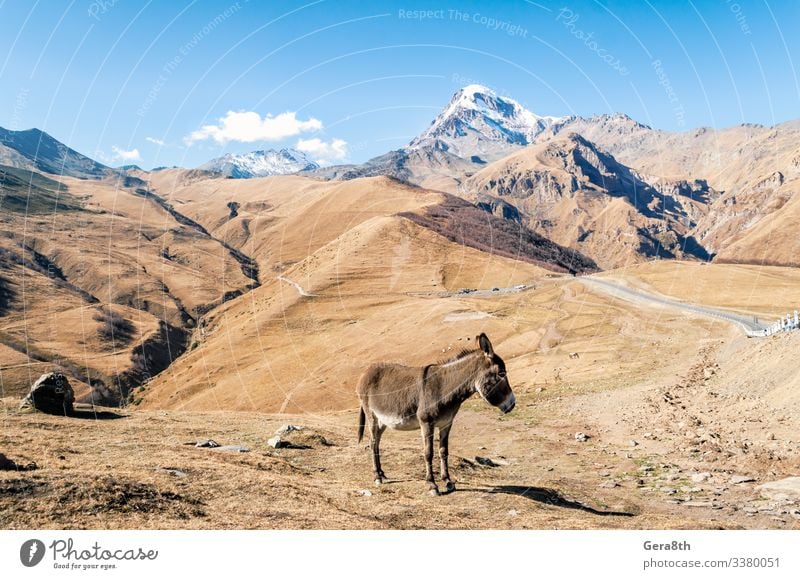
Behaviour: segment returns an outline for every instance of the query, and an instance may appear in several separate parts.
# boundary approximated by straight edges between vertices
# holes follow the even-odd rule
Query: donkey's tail
[[[360,409],[359,420],[358,439],[359,444],[362,440],[365,428],[366,416],[362,406]]]

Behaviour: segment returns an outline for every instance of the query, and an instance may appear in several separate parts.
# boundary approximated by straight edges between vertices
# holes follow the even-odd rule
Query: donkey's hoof
[[[429,492],[431,496],[438,497],[436,496],[440,496],[440,492],[438,488],[434,487],[435,488],[431,488]]]
[[[455,484],[451,481],[447,481],[446,484],[445,488],[445,492],[448,493],[455,492],[456,488]]]

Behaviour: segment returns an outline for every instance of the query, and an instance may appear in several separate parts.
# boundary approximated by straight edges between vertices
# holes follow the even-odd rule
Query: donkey
[[[497,407],[505,414],[515,407],[515,397],[509,385],[504,361],[494,352],[490,339],[483,333],[476,337],[477,349],[463,351],[447,361],[422,367],[410,367],[397,364],[373,364],[361,376],[356,390],[360,400],[358,440],[362,440],[368,416],[370,421],[372,458],[376,486],[387,480],[381,466],[379,449],[381,437],[386,428],[401,430],[421,429],[426,467],[426,481],[433,497],[440,494],[432,469],[434,427],[439,429],[439,454],[441,466],[441,478],[448,493],[456,490],[448,471],[448,447],[449,435],[454,418],[462,403],[476,392],[491,405]]]

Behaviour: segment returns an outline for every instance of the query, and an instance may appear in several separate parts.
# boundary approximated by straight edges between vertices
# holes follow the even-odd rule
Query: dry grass
[[[176,413],[136,411],[120,420],[83,420],[34,415],[5,414],[0,435],[0,448],[19,449],[8,454],[17,461],[35,461],[39,468],[30,472],[0,472],[0,528],[357,528],[616,528],[714,526],[714,521],[676,518],[664,508],[649,509],[639,500],[620,492],[596,491],[580,473],[582,462],[600,458],[595,448],[563,469],[547,472],[552,446],[534,433],[523,433],[511,447],[508,432],[519,429],[515,420],[499,422],[487,413],[465,412],[454,429],[451,459],[460,491],[437,499],[430,497],[420,476],[422,465],[417,435],[392,433],[385,438],[384,465],[393,482],[377,489],[372,486],[368,452],[354,441],[354,414],[291,417],[290,421],[312,427],[332,443],[307,449],[270,449],[264,442],[288,417],[240,413]],[[242,453],[200,448],[184,444],[206,436],[222,443],[247,444],[252,452]],[[496,457],[499,449],[512,465],[493,469],[473,465],[476,453]],[[372,496],[360,494],[368,488]]]

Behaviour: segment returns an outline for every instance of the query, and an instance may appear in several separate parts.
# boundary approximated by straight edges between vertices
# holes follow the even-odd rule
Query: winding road
[[[692,313],[724,320],[735,324],[742,328],[748,337],[764,337],[768,325],[757,320],[752,317],[723,310],[684,302],[656,294],[648,293],[644,291],[626,286],[604,279],[589,276],[576,278],[580,282],[589,287],[615,297],[633,302],[674,308]]]

